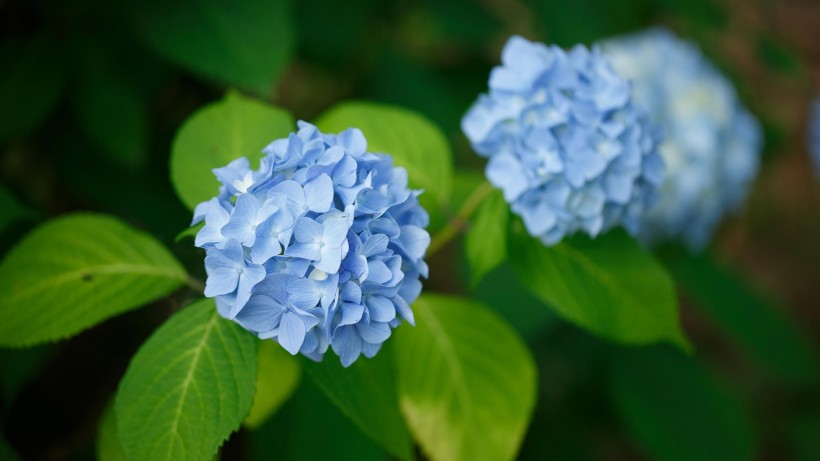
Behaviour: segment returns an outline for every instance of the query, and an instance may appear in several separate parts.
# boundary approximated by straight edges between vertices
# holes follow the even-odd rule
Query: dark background
[[[659,0],[395,1],[281,0],[270,3],[283,12],[271,27],[284,27],[283,41],[242,49],[249,60],[281,54],[282,66],[275,83],[243,90],[309,121],[339,100],[366,99],[406,106],[424,114],[450,135],[458,171],[480,174],[482,162],[471,150],[459,129],[460,118],[481,91],[507,37],[514,33],[565,47],[660,24],[693,41],[733,80],[743,100],[765,126],[766,144],[762,169],[743,214],[727,220],[709,253],[790,317],[816,352],[820,335],[820,183],[813,178],[804,140],[809,101],[817,94],[820,71],[820,2],[808,0]],[[232,83],[193,71],[156,49],[149,36],[160,20],[152,2],[56,1],[0,1],[0,186],[0,215],[24,216],[11,224],[0,218],[0,252],[44,219],[79,209],[112,213],[158,236],[196,273],[202,274],[201,257],[186,240],[176,244],[174,237],[189,224],[190,214],[174,195],[167,174],[171,139],[182,121],[201,105],[219,99]],[[0,416],[6,441],[25,460],[93,459],[97,425],[133,352],[157,325],[192,294],[182,291],[170,299],[111,320],[68,341],[29,350],[0,350]],[[648,459],[647,453],[623,425],[613,406],[607,371],[614,347],[550,315],[522,289],[507,266],[495,270],[474,293],[503,314],[531,344],[539,367],[539,404],[520,455],[522,459]],[[820,391],[815,380],[784,383],[756,364],[682,291],[683,324],[698,350],[698,356],[752,420],[759,459],[820,459]],[[263,429],[235,434],[222,452],[225,459],[382,459],[387,456],[336,411],[306,378],[294,397]],[[459,241],[434,258],[427,290],[470,292]],[[191,9],[222,2],[182,2]],[[705,413],[702,425],[718,416]]]

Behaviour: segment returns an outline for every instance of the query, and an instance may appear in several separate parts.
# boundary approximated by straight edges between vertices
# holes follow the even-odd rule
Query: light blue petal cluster
[[[503,49],[501,65],[493,68],[489,82],[489,93],[481,96],[462,120],[462,129],[478,153],[489,158],[485,173],[491,183],[502,190],[513,211],[521,216],[529,233],[539,238],[547,245],[556,244],[566,235],[581,231],[593,236],[620,224],[636,234],[644,208],[654,199],[656,188],[662,180],[664,165],[655,147],[661,134],[632,102],[630,84],[614,72],[598,49],[590,50],[580,45],[567,52],[558,47],[529,42],[520,36],[512,36]]]
[[[808,138],[809,148],[815,172],[817,178],[820,179],[820,98],[816,98],[811,105],[809,117]]]
[[[219,196],[196,206],[193,224],[205,223],[196,236],[195,245],[207,250],[205,296],[214,297],[220,314],[265,339],[274,339],[292,354],[300,353],[319,361],[330,346],[346,367],[360,356],[373,357],[402,320],[415,323],[410,305],[421,292],[420,277],[427,277],[428,268],[423,258],[431,238],[425,229],[430,217],[417,201],[418,191],[408,189],[406,169],[394,167],[391,156],[367,152],[366,137],[356,128],[334,135],[324,134],[308,123],[299,122],[299,131],[266,147],[258,169],[253,170],[245,157],[213,171],[221,184]]]
[[[758,170],[762,145],[761,130],[756,120],[741,104],[731,83],[706,59],[695,45],[681,40],[667,30],[652,29],[638,34],[608,41],[601,46],[617,71],[632,80],[635,100],[647,109],[654,121],[664,125],[665,139],[659,148],[667,169],[658,202],[647,211],[641,232],[641,239],[650,244],[670,240],[681,240],[694,250],[702,249],[709,243],[716,228],[727,213],[737,209],[745,199]]]

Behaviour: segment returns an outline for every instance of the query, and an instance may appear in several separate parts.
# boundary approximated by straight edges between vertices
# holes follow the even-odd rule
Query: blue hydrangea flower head
[[[195,245],[206,250],[206,296],[215,298],[219,313],[264,339],[274,339],[293,355],[299,353],[319,361],[330,347],[346,367],[360,356],[373,357],[401,321],[415,323],[410,305],[421,293],[421,279],[429,273],[424,257],[431,238],[425,229],[430,219],[417,200],[420,191],[408,189],[406,169],[395,167],[389,155],[368,152],[363,132],[353,128],[336,135],[324,134],[311,124],[299,122],[299,131],[266,147],[258,169],[253,170],[245,157],[213,171],[221,185],[219,195],[196,207],[192,225],[205,221],[195,240]]]
[[[759,167],[762,144],[761,128],[755,119],[741,104],[731,83],[706,59],[695,45],[681,40],[670,32],[662,29],[653,29],[633,35],[614,39],[601,45],[616,70],[632,80],[636,102],[646,107],[654,121],[663,125],[666,137],[659,148],[667,169],[658,202],[647,211],[642,227],[641,238],[649,244],[671,240],[680,240],[693,250],[700,250],[709,243],[715,230],[727,213],[736,210],[746,198]]]
[[[528,231],[548,246],[557,243],[566,235],[581,231],[594,236],[619,224],[636,234],[645,207],[654,200],[656,188],[662,180],[664,166],[656,148],[661,133],[632,101],[630,83],[615,73],[600,51],[579,45],[567,52],[558,47],[529,42],[520,36],[512,36],[502,51],[502,64],[492,70],[489,81],[489,93],[481,95],[462,120],[462,128],[477,153],[488,158],[485,174],[491,183],[502,190],[513,211],[521,216]]]
[[[813,102],[810,109],[808,133],[808,145],[815,172],[817,178],[820,179],[820,98],[816,98]]]

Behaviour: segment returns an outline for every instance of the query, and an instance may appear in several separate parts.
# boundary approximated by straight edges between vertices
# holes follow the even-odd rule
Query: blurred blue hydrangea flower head
[[[418,202],[419,191],[409,189],[406,169],[394,166],[391,156],[368,152],[365,136],[359,129],[350,129],[337,135],[324,134],[311,124],[299,121],[299,131],[266,147],[258,169],[253,170],[244,156],[213,172],[221,184],[219,196],[196,206],[193,224],[205,221],[194,243],[206,251],[206,296],[215,298],[219,313],[264,339],[274,339],[292,354],[300,353],[319,361],[330,346],[347,367],[362,354],[372,358],[402,321],[415,322],[410,305],[421,292],[420,277],[427,277],[428,268],[423,258],[431,238],[425,229],[430,218]]]
[[[809,116],[808,139],[808,146],[813,164],[816,177],[820,180],[820,97],[817,97],[812,103]]]
[[[665,134],[660,150],[667,169],[658,202],[647,211],[641,232],[641,239],[650,244],[672,240],[680,240],[693,250],[700,250],[709,243],[716,228],[728,212],[736,210],[746,198],[759,167],[762,144],[761,130],[756,120],[741,104],[731,83],[706,59],[695,45],[681,40],[667,30],[652,29],[633,35],[614,39],[602,44],[603,49],[617,71],[632,80],[635,100],[647,109],[654,121],[663,125]]]
[[[632,104],[630,83],[615,73],[600,51],[579,45],[567,52],[558,47],[529,42],[520,36],[512,36],[502,51],[502,64],[492,70],[489,81],[489,93],[481,95],[462,120],[462,128],[477,153],[488,158],[486,176],[492,184],[502,190],[513,211],[521,216],[529,233],[551,246],[567,235],[581,231],[593,236],[620,224],[633,234],[637,233],[643,211],[653,201],[663,176],[664,165],[656,148],[660,134],[640,108]]]

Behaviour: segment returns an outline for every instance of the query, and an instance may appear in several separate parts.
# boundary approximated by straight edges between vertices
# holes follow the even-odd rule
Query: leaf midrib
[[[215,310],[210,313],[210,318],[204,326],[202,337],[194,348],[194,355],[185,378],[180,386],[182,392],[170,426],[169,431],[175,436],[179,437],[181,441],[183,440],[181,435],[178,430],[179,423],[182,415],[182,408],[187,397],[188,390],[191,386],[191,382],[200,359],[206,343],[215,325],[218,317]],[[164,459],[172,459],[173,449],[173,443],[168,443],[168,456]]]
[[[45,288],[49,288],[78,280],[90,275],[121,274],[146,275],[161,277],[183,281],[185,280],[185,274],[175,268],[171,269],[166,267],[147,265],[124,264],[120,263],[85,267],[71,271],[61,273],[54,276],[47,276],[41,279],[39,283],[29,285],[20,290],[13,291],[13,295],[19,298],[23,298],[31,295],[31,292],[38,292]]]

